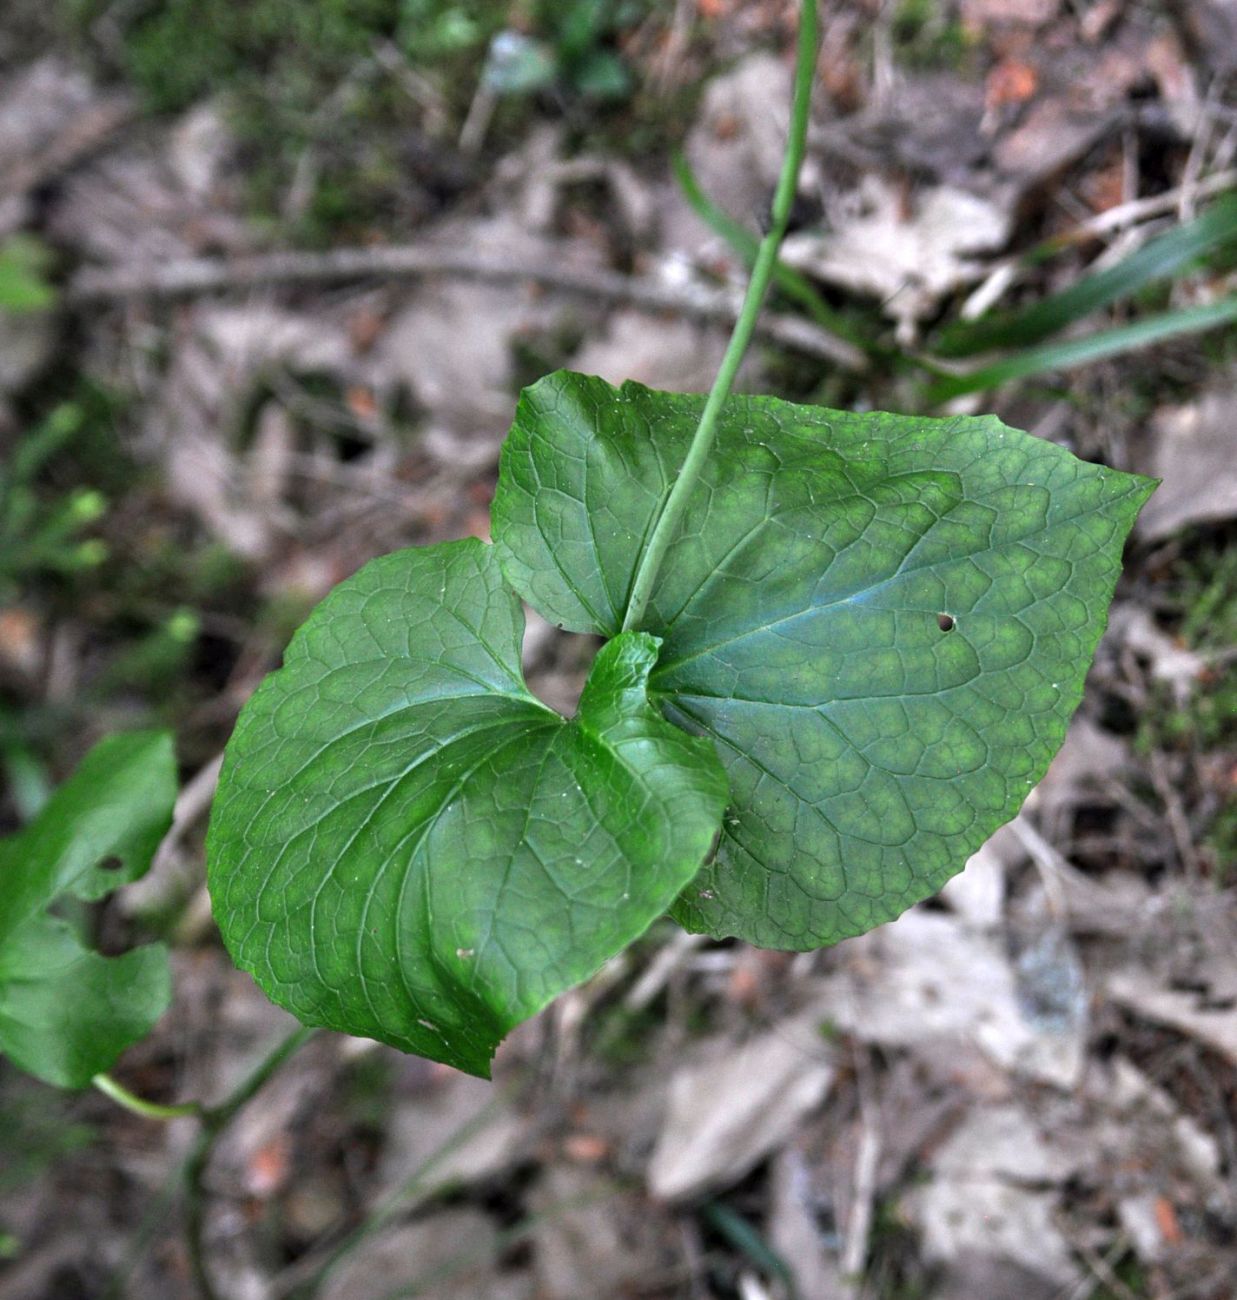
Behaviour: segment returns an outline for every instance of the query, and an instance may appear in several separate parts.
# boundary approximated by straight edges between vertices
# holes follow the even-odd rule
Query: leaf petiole
[[[92,1077],[91,1084],[111,1100],[123,1108],[144,1118],[165,1121],[190,1117],[199,1117],[202,1113],[202,1105],[196,1101],[174,1104],[154,1103],[132,1092],[106,1073],[99,1073]]]
[[[623,632],[639,629],[659,571],[689,499],[712,448],[718,420],[752,336],[758,316],[777,266],[778,250],[786,232],[805,150],[817,44],[816,0],[803,0],[799,27],[792,109],[785,154],[772,205],[769,227],[758,248],[742,307],[679,475],[667,498],[636,571],[622,627]]]

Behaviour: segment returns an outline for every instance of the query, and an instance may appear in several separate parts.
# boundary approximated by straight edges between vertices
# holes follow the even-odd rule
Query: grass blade
[[[712,201],[700,186],[685,156],[679,151],[672,160],[674,175],[687,201],[694,211],[718,236],[727,242],[749,269],[755,258],[759,243],[759,239]],[[774,267],[773,281],[779,292],[804,309],[817,324],[868,352],[876,351],[872,341],[866,338],[841,315],[828,305],[813,284],[803,275],[779,260]]]
[[[1030,349],[969,373],[938,379],[925,393],[926,402],[936,404],[960,395],[993,388],[1008,380],[1073,368],[1160,342],[1180,335],[1199,332],[1237,320],[1237,294],[1215,303],[1159,314],[1128,325]]]
[[[784,1258],[774,1249],[748,1220],[722,1201],[709,1201],[702,1208],[702,1216],[708,1224],[768,1277],[780,1279],[792,1297],[798,1296],[794,1274]]]
[[[1156,238],[1113,267],[1086,278],[1024,310],[955,324],[945,330],[936,348],[937,355],[960,357],[995,348],[1020,347],[1036,344],[1101,307],[1132,294],[1151,283],[1168,278],[1206,252],[1229,243],[1237,243],[1237,194],[1226,195],[1213,204],[1197,219]]]

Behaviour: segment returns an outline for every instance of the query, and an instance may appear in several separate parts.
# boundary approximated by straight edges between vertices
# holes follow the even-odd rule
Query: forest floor
[[[933,414],[986,410],[1091,459],[1164,479],[1138,526],[1084,701],[1059,756],[1024,808],[937,898],[863,938],[799,956],[686,937],[667,921],[503,1044],[492,1085],[364,1041],[319,1034],[226,1131],[207,1174],[208,1263],[225,1300],[499,1297],[505,1300],[715,1297],[719,1300],[1233,1300],[1237,1275],[1237,337],[1183,318],[1237,292],[1237,218],[1197,239],[1237,185],[1237,10],[1230,0],[828,0],[802,209],[783,257],[804,278],[775,294],[740,386],[826,406]],[[669,389],[707,389],[724,346],[743,259],[673,172],[680,149],[701,192],[749,233],[758,229],[782,155],[796,5],[774,0],[456,5],[437,0],[5,3],[0,31],[0,829],[16,828],[100,735],[139,724],[173,727],[185,782],[174,829],[148,878],[118,894],[94,918],[107,951],[154,934],[173,945],[175,1007],[116,1070],[128,1088],[157,1100],[220,1096],[293,1024],[228,963],[208,913],[202,840],[220,757],[238,711],[314,603],[368,558],[406,545],[486,533],[499,452],[520,386],[559,366]],[[7,1300],[193,1296],[176,1182],[194,1123],[142,1121],[95,1093],[59,1095],[0,1062],[0,1295]],[[533,619],[525,648],[530,685],[555,708],[572,709],[593,644]],[[1161,322],[1155,342],[1086,359],[1077,340],[1139,322]],[[998,351],[954,346],[984,313],[1008,314],[1013,332]],[[995,358],[1017,364],[948,398],[940,377]],[[1078,308],[1056,296],[1108,270],[1115,289]],[[1057,316],[1040,334],[1029,310],[1044,301]],[[1138,255],[1166,239],[1158,272]]]

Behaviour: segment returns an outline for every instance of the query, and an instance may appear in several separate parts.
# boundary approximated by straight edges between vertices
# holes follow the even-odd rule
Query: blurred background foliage
[[[514,5],[504,0],[462,6],[437,0],[325,0],[293,5],[283,0],[214,0],[118,5],[112,0],[68,0],[71,31],[138,91],[149,112],[174,114],[207,97],[227,96],[228,119],[244,147],[252,212],[269,215],[296,180],[297,164],[312,143],[320,170],[313,194],[293,233],[305,241],[324,242],[386,216],[401,226],[410,214],[403,181],[406,170],[426,174],[436,204],[452,199],[471,169],[444,157],[423,127],[427,112],[439,124],[462,125],[479,85],[497,97],[494,139],[499,146],[517,139],[539,107],[569,117],[583,137],[600,136],[635,155],[675,130],[664,105],[645,93],[615,42],[656,11],[652,0],[536,0]],[[608,120],[614,109],[621,109],[621,123]]]

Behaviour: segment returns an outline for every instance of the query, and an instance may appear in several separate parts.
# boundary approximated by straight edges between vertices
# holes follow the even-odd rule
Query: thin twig
[[[466,155],[474,155],[480,152],[499,101],[497,93],[483,81],[478,86],[460,132],[458,145],[461,152]]]
[[[1178,211],[1188,198],[1192,204],[1199,199],[1222,193],[1237,187],[1237,170],[1225,170],[1200,181],[1187,182],[1157,195],[1128,201],[1081,220],[1072,228],[1043,242],[1032,253],[1068,247],[1129,228],[1146,221]],[[1013,284],[1017,283],[1028,269],[1027,251],[1008,256],[992,264],[984,280],[965,301],[958,315],[964,320],[972,320],[992,309]],[[1143,231],[1141,242],[1159,231]]]
[[[1201,865],[1194,846],[1193,837],[1181,798],[1168,772],[1166,760],[1161,750],[1153,749],[1150,758],[1150,774],[1153,787],[1164,806],[1171,835],[1186,880],[1192,884],[1197,884],[1201,875]]]
[[[1099,1282],[1121,1300],[1137,1300],[1135,1293],[1120,1279],[1112,1265],[1128,1250],[1128,1244],[1123,1237],[1118,1237],[1106,1259],[1084,1242],[1076,1239],[1070,1242],[1087,1267],[1090,1277],[1081,1279],[1065,1300],[1080,1300],[1094,1293],[1095,1282]]]
[[[222,751],[201,768],[184,786],[177,797],[174,808],[172,824],[156,852],[152,869],[155,870],[174,857],[188,831],[208,810],[213,800],[218,783],[223,757]]]
[[[1178,219],[1183,223],[1194,218],[1198,179],[1201,174],[1210,145],[1213,132],[1214,111],[1218,103],[1221,79],[1212,78],[1203,102],[1199,107],[1192,143],[1183,168],[1180,188],[1183,192],[1177,208]]]
[[[1063,882],[1064,877],[1072,870],[1068,861],[1057,849],[1048,842],[1023,814],[1019,814],[1010,824],[1010,829],[1030,857],[1039,874],[1051,919],[1063,925],[1069,921],[1069,905]]]
[[[874,1215],[877,1176],[882,1146],[879,1108],[874,1097],[870,1066],[866,1052],[860,1051],[856,1064],[860,1117],[860,1136],[855,1162],[853,1191],[840,1264],[849,1293],[854,1294],[861,1288]]]
[[[1194,199],[1209,197],[1237,187],[1237,169],[1230,169],[1215,174],[1189,185],[1182,185],[1156,195],[1123,203],[1080,221],[1076,227],[1055,238],[1052,242],[1059,244],[1074,243],[1105,234],[1150,218],[1174,212],[1187,193]]]
[[[640,977],[624,997],[623,1004],[624,1010],[630,1013],[637,1013],[648,1007],[658,995],[674,973],[688,958],[692,952],[707,941],[707,935],[679,930],[656,954]]]
[[[742,301],[735,291],[698,284],[672,285],[647,277],[633,277],[606,270],[581,270],[547,258],[522,261],[470,249],[429,244],[375,248],[344,248],[323,252],[280,252],[233,259],[195,258],[173,260],[158,265],[142,264],[82,269],[70,280],[63,297],[70,306],[81,306],[136,299],[174,299],[221,292],[294,285],[339,283],[369,279],[398,279],[443,275],[498,284],[533,282],[564,293],[631,306],[654,313],[670,312],[708,321],[733,324],[740,316]],[[793,316],[765,314],[757,324],[756,332],[766,339],[859,373],[869,364],[861,350],[814,323]]]

